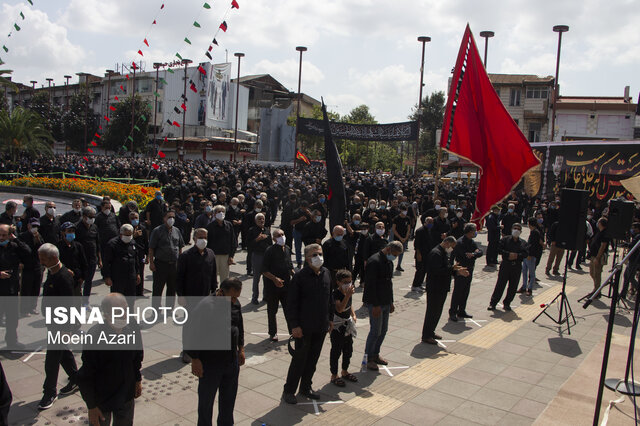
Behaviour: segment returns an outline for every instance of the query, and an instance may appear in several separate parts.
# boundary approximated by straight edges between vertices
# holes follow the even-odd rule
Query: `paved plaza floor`
[[[280,399],[290,358],[287,348],[287,330],[281,310],[278,314],[280,342],[268,342],[266,305],[250,305],[251,277],[244,275],[246,252],[239,252],[231,271],[246,284],[239,302],[243,305],[247,362],[240,370],[240,385],[235,407],[235,420],[238,425],[280,425],[299,424],[401,425],[534,424],[583,424],[591,421],[610,299],[603,297],[585,311],[577,300],[593,288],[587,271],[570,271],[567,277],[567,294],[577,322],[569,334],[544,316],[534,323],[533,318],[561,291],[562,277],[544,275],[545,256],[537,270],[540,281],[531,296],[517,295],[510,313],[500,307],[494,312],[486,310],[497,276],[497,269],[485,267],[484,257],[477,261],[467,310],[474,318],[453,323],[447,319],[448,299],[437,331],[444,337],[437,346],[422,344],[420,340],[426,305],[424,293],[410,291],[414,271],[412,241],[403,261],[404,272],[394,276],[395,313],[390,316],[388,333],[380,354],[390,362],[378,372],[360,371],[364,346],[369,326],[360,288],[354,296],[358,331],[350,370],[360,381],[339,388],[329,382],[329,338],[325,340],[313,384],[323,398],[316,402],[300,397],[298,406],[285,405]],[[136,402],[135,425],[191,425],[197,422],[197,381],[178,357],[180,353],[161,350],[162,328],[153,328],[147,333],[143,369],[143,395]],[[44,352],[4,353],[2,361],[14,398],[10,414],[10,424],[62,425],[87,423],[87,410],[79,394],[61,397],[51,409],[39,413],[36,407],[42,395]],[[621,308],[615,322],[611,369],[614,378],[623,371],[632,313]],[[610,424],[633,424],[633,404],[627,399],[610,414]],[[96,294],[106,294],[107,288],[100,280],[93,289]],[[604,403],[618,397],[606,389]],[[477,239],[486,247],[486,234],[481,232]],[[145,280],[146,290],[152,288],[149,272]],[[556,317],[558,310],[554,304],[548,311]],[[66,376],[61,372],[60,385],[66,384]]]

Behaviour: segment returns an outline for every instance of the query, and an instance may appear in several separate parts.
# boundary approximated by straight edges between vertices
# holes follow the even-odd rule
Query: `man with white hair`
[[[133,240],[133,226],[129,224],[125,224],[120,227],[120,235],[110,240],[105,247],[104,254],[102,273],[105,283],[110,288],[112,292],[120,293],[127,297],[127,302],[130,307],[133,307],[137,291],[136,287],[141,282],[142,278],[140,274],[138,258],[137,248]]]
[[[214,214],[215,220],[207,226],[208,236],[208,242],[207,247],[213,250],[215,255],[216,269],[219,276],[219,281],[221,282],[229,277],[229,265],[235,264],[234,259],[237,243],[236,235],[233,226],[225,217],[226,207],[217,204],[214,208]]]
[[[272,243],[269,229],[265,225],[265,215],[262,213],[257,213],[254,218],[255,226],[249,229],[247,236],[249,248],[252,258],[253,274],[252,301],[253,304],[259,304],[259,286],[262,273],[262,265],[265,253],[267,249]]]
[[[349,249],[344,239],[345,233],[345,229],[339,225],[335,225],[332,231],[332,238],[325,241],[322,245],[325,260],[324,265],[331,273],[333,283],[335,283],[336,272],[339,270],[344,269],[351,271],[351,262],[349,254]]]

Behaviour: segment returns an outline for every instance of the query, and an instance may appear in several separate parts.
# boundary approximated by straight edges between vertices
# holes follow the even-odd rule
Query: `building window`
[[[152,83],[152,79],[143,79],[136,82],[136,92],[139,93],[146,93],[151,92]]]
[[[498,96],[499,98],[500,96],[500,89],[495,89],[496,93]]]
[[[542,127],[540,123],[529,123],[529,136],[528,138],[529,142],[540,142],[540,137],[541,127]]]
[[[157,111],[158,113],[162,113],[162,101],[158,101],[157,104]]]
[[[548,89],[546,88],[532,87],[531,88],[527,88],[526,94],[526,98],[531,99],[547,99],[548,97]]]
[[[509,105],[512,106],[520,106],[520,102],[521,90],[519,89],[511,89],[510,94],[510,100]]]

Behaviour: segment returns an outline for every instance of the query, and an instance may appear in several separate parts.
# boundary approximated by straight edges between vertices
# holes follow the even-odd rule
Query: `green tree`
[[[53,105],[50,101],[50,95],[45,92],[38,92],[31,100],[28,106],[29,109],[39,114],[42,118],[45,126],[55,140],[60,141],[64,140],[63,122],[64,116],[62,107],[58,105]]]
[[[442,127],[446,105],[446,99],[443,91],[438,91],[423,97],[422,108],[422,114],[418,114],[417,105],[414,107],[414,111],[409,117],[410,121],[420,119],[420,132],[418,149],[419,157],[418,173],[423,170],[436,171],[437,151],[436,131]]]
[[[86,94],[85,90],[81,87],[78,93],[74,94],[71,98],[69,104],[69,109],[65,113],[62,120],[63,138],[66,142],[67,146],[73,150],[80,152],[85,152],[85,122],[86,124],[86,135],[87,147],[98,129],[99,123],[98,116],[94,114],[91,106],[90,99]]]
[[[18,88],[7,76],[12,73],[12,70],[4,69],[0,69],[0,89],[3,89],[0,92],[0,110],[5,110],[9,108],[9,103],[7,98],[4,93],[6,89],[4,88],[8,88],[17,92]],[[4,64],[0,59],[0,66]]]
[[[130,96],[120,102],[115,106],[115,110],[111,115],[111,119],[110,124],[102,140],[105,147],[114,151],[125,150],[130,151],[132,142],[130,138],[133,138],[133,148],[134,152],[143,152],[146,148],[148,137],[148,121],[147,117],[151,116],[151,111],[147,104],[138,96]],[[134,121],[134,127],[132,133],[132,101],[135,106]]]
[[[31,156],[42,155],[51,155],[53,138],[50,133],[46,128],[41,117],[36,113],[28,109],[17,107],[10,112],[7,110],[0,111],[0,150],[9,154],[14,160],[21,154],[26,154]]]

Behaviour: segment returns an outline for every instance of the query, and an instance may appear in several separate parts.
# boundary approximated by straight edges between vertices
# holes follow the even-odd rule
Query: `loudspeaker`
[[[557,246],[569,250],[578,250],[584,248],[586,233],[586,223],[588,196],[588,191],[562,188],[559,216],[559,225],[557,231],[556,242]]]
[[[609,208],[607,232],[610,238],[615,239],[624,239],[629,231],[632,225],[634,209],[634,203],[629,201],[615,200],[611,200],[609,204]]]

